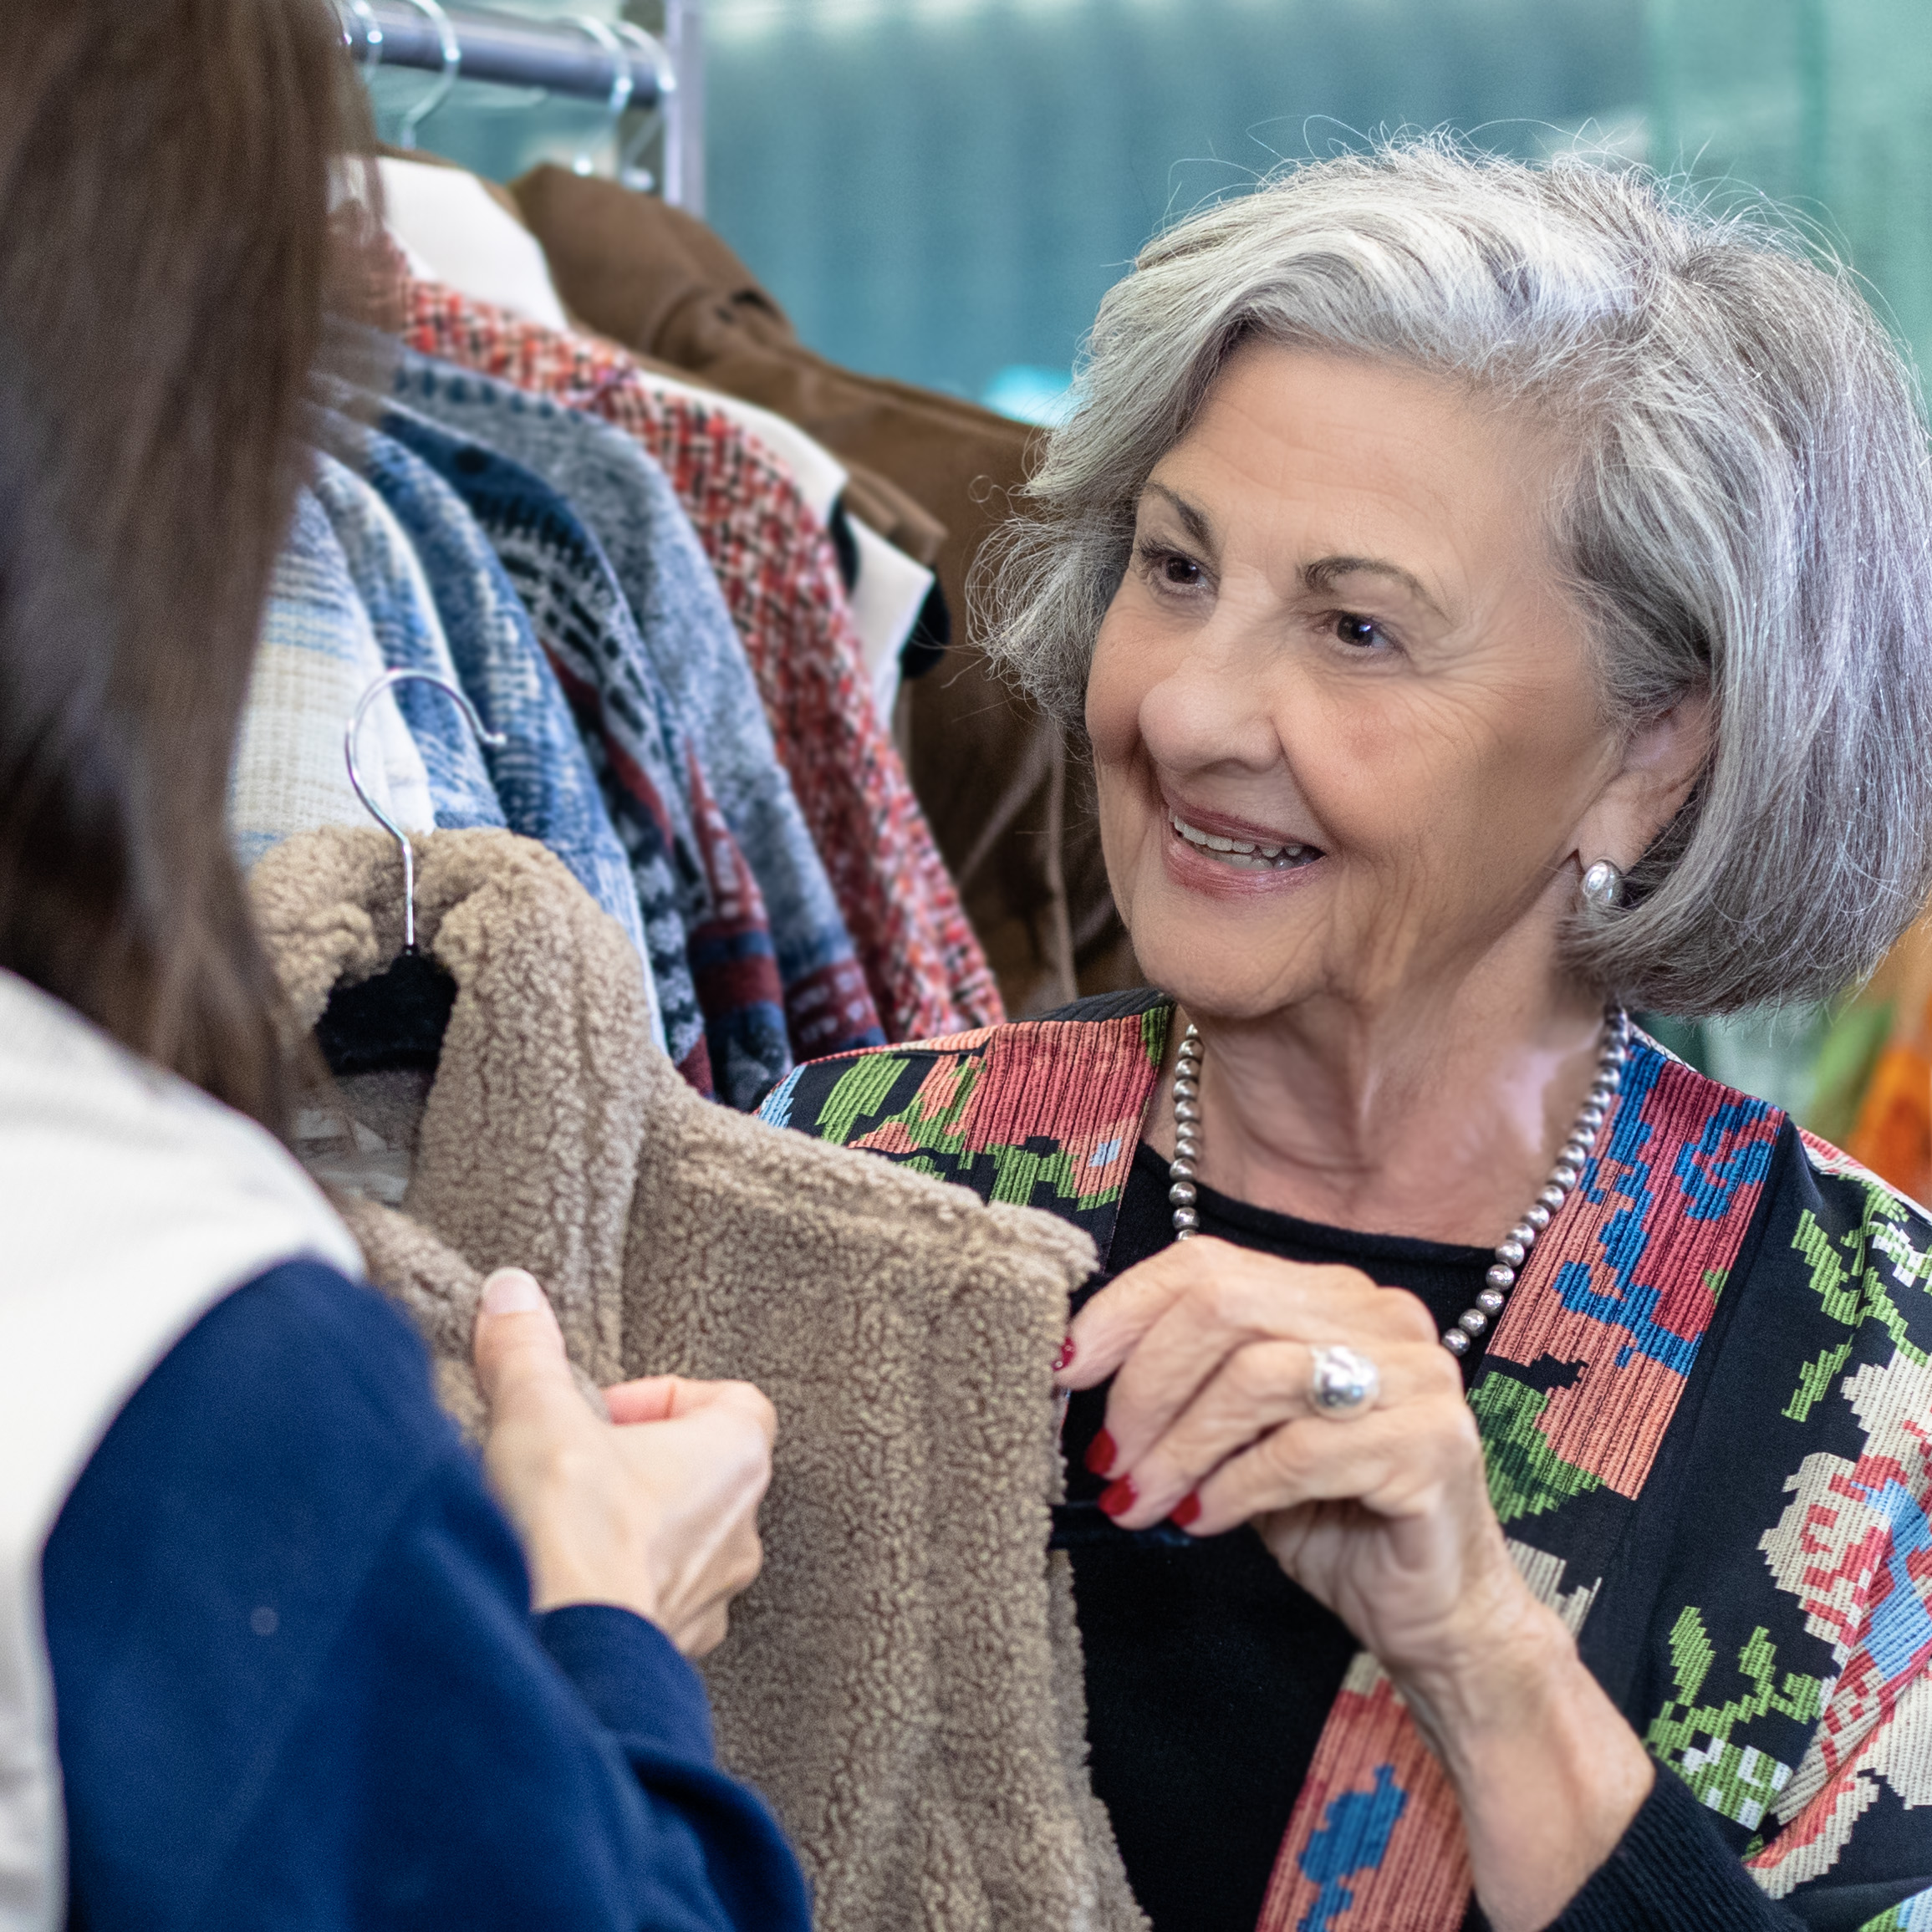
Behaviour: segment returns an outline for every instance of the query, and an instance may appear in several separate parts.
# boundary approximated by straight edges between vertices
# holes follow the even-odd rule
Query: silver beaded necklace
[[[1629,1052],[1629,1020],[1621,1006],[1608,1007],[1594,1080],[1544,1188],[1499,1245],[1476,1304],[1441,1335],[1444,1346],[1458,1357],[1464,1356],[1499,1315],[1531,1248],[1576,1185],[1620,1083]],[[1197,1179],[1200,1126],[1200,1078],[1205,1046],[1190,1022],[1179,1048],[1174,1089],[1177,1149],[1170,1166],[1170,1194],[1176,1240],[1185,1241],[1199,1232]]]

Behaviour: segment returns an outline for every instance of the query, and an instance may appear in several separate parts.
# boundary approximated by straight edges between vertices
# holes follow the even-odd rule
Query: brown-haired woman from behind
[[[435,1410],[416,1339],[364,1286],[353,1241],[276,1138],[288,1096],[271,991],[222,823],[227,775],[269,573],[302,478],[304,413],[345,245],[329,222],[332,173],[363,145],[358,94],[324,0],[64,0],[6,8],[0,101],[0,1926],[13,1929],[495,1927],[804,1929],[801,1878],[769,1814],[714,1766],[703,1690],[684,1657],[718,1640],[728,1603],[757,1571],[756,1511],[770,1471],[771,1408],[744,1385],[649,1382],[611,1391],[612,1428],[577,1399],[542,1291],[516,1272],[492,1280],[477,1355],[493,1415],[484,1475]]]

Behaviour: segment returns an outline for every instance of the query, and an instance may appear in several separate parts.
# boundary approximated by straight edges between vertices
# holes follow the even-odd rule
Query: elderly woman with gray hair
[[[1095,1784],[1156,1932],[1668,1927],[1904,1928],[1932,1921],[1932,1231],[1924,1214],[1769,1106],[1701,1078],[1632,1027],[1631,1007],[1697,1014],[1833,992],[1867,971],[1932,890],[1932,477],[1912,379],[1848,282],[1756,227],[1680,208],[1641,174],[1474,160],[1430,143],[1301,167],[1157,240],[1102,307],[1080,392],[986,580],[991,633],[1008,665],[1091,743],[1109,880],[1154,991],[1088,1001],[1045,1020],[803,1067],[767,1104],[766,1116],[1065,1216],[1092,1231],[1104,1261],[1058,1363],[1071,1480],[1055,1537],[1073,1561]]]

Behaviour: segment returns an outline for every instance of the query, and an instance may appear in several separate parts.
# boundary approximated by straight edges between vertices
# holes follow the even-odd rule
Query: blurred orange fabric
[[[1864,997],[1890,997],[1894,1009],[1890,1037],[1874,1066],[1847,1153],[1918,1202],[1932,1196],[1932,921],[1922,920],[1907,933],[1879,969]]]

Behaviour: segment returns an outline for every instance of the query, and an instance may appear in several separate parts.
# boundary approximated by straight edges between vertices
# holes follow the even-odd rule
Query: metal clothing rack
[[[366,69],[400,68],[440,74],[447,89],[461,79],[543,89],[550,94],[606,103],[614,116],[631,109],[660,109],[664,114],[665,197],[699,212],[701,202],[701,132],[695,87],[681,86],[679,67],[689,64],[695,82],[699,59],[696,9],[691,0],[666,0],[669,46],[627,23],[614,26],[595,19],[537,20],[435,3],[436,0],[338,0],[345,43],[353,58]]]

